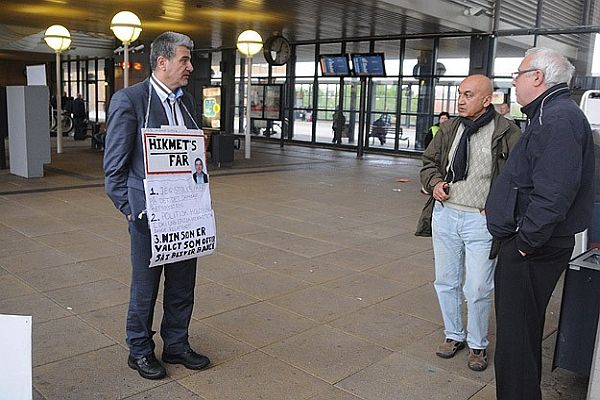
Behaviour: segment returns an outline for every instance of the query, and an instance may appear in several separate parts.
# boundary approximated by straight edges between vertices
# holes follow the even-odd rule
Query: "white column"
[[[57,153],[63,153],[62,138],[62,100],[61,69],[62,71],[61,64],[60,52],[58,50],[56,53],[56,111],[57,115],[56,117],[57,121],[56,132]]]
[[[125,88],[128,87],[129,75],[129,56],[128,51],[129,43],[125,42],[123,43],[124,47],[124,83],[123,87]]]
[[[247,100],[246,103],[246,118],[245,141],[245,159],[249,159],[251,156],[251,119],[250,115],[251,109],[250,107],[251,103],[250,92],[251,88],[252,66],[252,58],[247,56],[246,61],[248,76],[246,91]]]

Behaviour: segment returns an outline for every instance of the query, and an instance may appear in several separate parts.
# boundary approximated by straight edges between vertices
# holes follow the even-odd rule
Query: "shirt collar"
[[[161,102],[165,102],[167,99],[172,98],[179,100],[183,95],[183,91],[181,88],[177,88],[174,93],[163,83],[156,77],[154,73],[150,76],[150,82],[160,98]]]
[[[556,97],[557,93],[566,91],[568,94],[568,87],[566,83],[560,83],[549,88],[535,99],[527,105],[521,108],[521,111],[529,117],[527,118],[532,118],[542,106],[542,105],[545,100],[549,100],[554,97]]]

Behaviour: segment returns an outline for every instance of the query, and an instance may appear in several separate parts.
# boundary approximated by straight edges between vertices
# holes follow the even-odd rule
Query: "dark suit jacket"
[[[107,120],[107,131],[104,156],[105,184],[105,191],[114,204],[125,216],[132,213],[128,198],[128,192],[130,188],[143,191],[143,180],[145,176],[143,149],[143,142],[141,131],[144,125],[149,95],[149,78],[144,81],[119,91],[112,96],[110,103]],[[168,125],[168,118],[158,95],[152,88],[152,94],[147,128],[158,128],[162,125]],[[181,100],[193,117],[195,114],[195,107],[191,95],[185,93]],[[197,128],[182,105],[182,112],[186,128]]]
[[[201,175],[202,175],[200,179],[201,179],[201,182],[198,182],[198,175],[197,173],[193,173],[193,178],[196,183],[208,183],[208,177],[206,173],[202,172]]]

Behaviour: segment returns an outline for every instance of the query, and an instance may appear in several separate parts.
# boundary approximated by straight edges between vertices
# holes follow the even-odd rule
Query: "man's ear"
[[[166,68],[166,58],[162,56],[158,56],[157,59],[157,68],[160,70],[165,70]]]
[[[484,97],[483,106],[487,108],[491,103],[492,101],[492,95],[489,95]]]
[[[535,77],[533,81],[533,85],[534,87],[538,87],[545,84],[545,77],[542,71],[538,70],[535,70]]]

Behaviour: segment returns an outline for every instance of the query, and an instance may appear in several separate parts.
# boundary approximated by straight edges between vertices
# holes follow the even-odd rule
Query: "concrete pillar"
[[[493,69],[495,54],[495,39],[490,36],[472,36],[470,43],[470,59],[469,74],[482,74],[491,77],[493,74]]]
[[[221,86],[221,128],[227,133],[234,133],[235,95],[235,77],[236,55],[236,49],[226,49],[221,52],[221,71],[222,75]],[[243,92],[239,95],[242,96]]]

